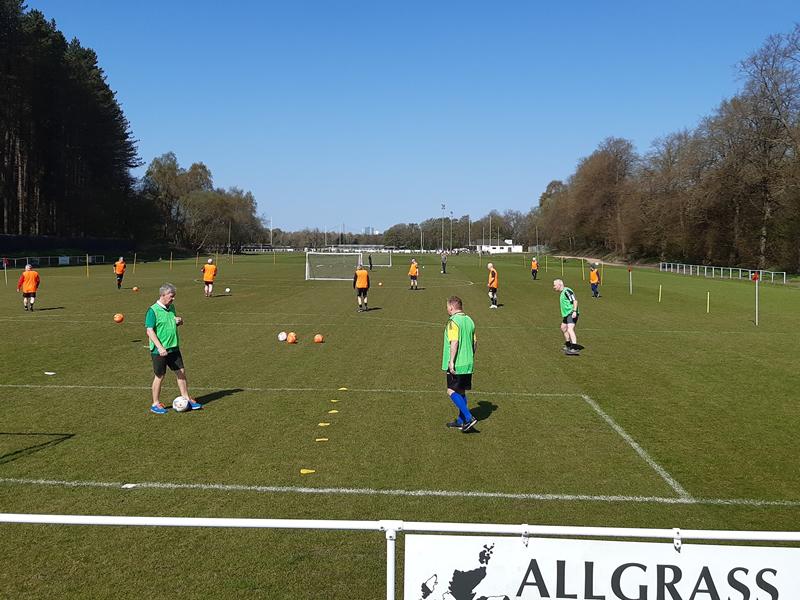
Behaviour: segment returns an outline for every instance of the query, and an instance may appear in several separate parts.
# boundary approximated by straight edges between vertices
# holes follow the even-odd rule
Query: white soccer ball
[[[225,288],[225,292],[228,293],[230,293],[231,289],[230,291],[230,288]]]
[[[286,341],[287,337],[287,333],[284,331],[283,331],[278,334],[278,340],[282,342]]]
[[[172,405],[173,409],[178,412],[182,412],[186,411],[189,407],[189,403],[188,399],[182,396],[178,396],[173,400]]]

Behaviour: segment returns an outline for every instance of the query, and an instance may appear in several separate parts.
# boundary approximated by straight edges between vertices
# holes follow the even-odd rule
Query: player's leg
[[[23,302],[24,310],[28,310],[28,295],[23,293],[22,298],[23,298]]]
[[[363,298],[364,306],[364,310],[366,311],[370,310],[368,308],[368,296],[366,291],[365,290]]]
[[[567,324],[563,322],[562,323],[560,327],[561,330],[565,340],[565,344],[564,349],[569,349],[571,343]]]
[[[572,346],[577,345],[575,330],[575,324],[570,322],[567,326],[567,331],[568,339]]]
[[[213,294],[213,282],[209,282],[208,287],[208,294],[210,298]]]
[[[29,310],[32,311],[34,310],[35,296],[35,292],[30,294],[29,301]]]

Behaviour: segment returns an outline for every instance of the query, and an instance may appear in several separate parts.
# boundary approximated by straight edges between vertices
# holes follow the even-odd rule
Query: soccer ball
[[[381,282],[379,282],[378,285],[381,286],[384,284]]]
[[[172,405],[173,409],[178,412],[182,412],[186,411],[189,407],[189,403],[188,399],[182,396],[178,396],[173,400]]]
[[[116,313],[113,317],[114,322],[118,323],[122,323],[124,320],[124,315],[121,313]]]
[[[139,287],[138,286],[134,286],[132,289],[133,292],[137,292],[139,291]]]
[[[316,334],[314,337],[314,342],[317,343],[322,343],[324,342],[324,338],[322,334]]]
[[[287,343],[292,344],[296,344],[297,342],[297,336],[295,332],[289,332],[287,335]]]
[[[278,335],[278,340],[282,342],[286,341],[287,337],[287,333],[285,331],[281,331]]]
[[[230,293],[231,289],[230,291],[230,288],[225,288],[225,292],[228,293]]]

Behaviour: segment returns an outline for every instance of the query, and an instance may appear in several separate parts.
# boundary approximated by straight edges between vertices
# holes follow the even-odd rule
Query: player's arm
[[[370,287],[370,279],[369,274],[367,274],[366,289],[368,290]]]
[[[354,290],[356,288],[357,278],[358,276],[356,272],[353,277],[353,286]]]
[[[578,303],[577,298],[573,293],[572,301],[573,311],[573,315],[577,315],[578,307]]]
[[[153,343],[157,349],[160,356],[166,356],[168,353],[166,349],[160,341],[152,327],[147,327],[146,332],[148,337]]]
[[[450,352],[448,370],[450,373],[455,374],[455,369],[454,362],[457,354],[459,342],[457,338],[456,340],[450,341]]]
[[[24,281],[24,276],[20,276],[17,286],[17,292],[20,292]]]

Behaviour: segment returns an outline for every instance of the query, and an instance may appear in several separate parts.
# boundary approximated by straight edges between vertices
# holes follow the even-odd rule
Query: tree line
[[[541,196],[535,218],[547,244],[565,251],[604,251],[623,257],[651,257],[673,261],[800,271],[800,58],[800,25],[796,25],[790,33],[770,36],[762,47],[737,64],[744,83],[739,93],[723,102],[695,128],[672,133],[656,140],[645,154],[638,154],[630,141],[610,136],[592,154],[580,161],[574,173],[564,181],[552,181]]]
[[[202,248],[217,249],[263,239],[263,225],[257,217],[254,195],[238,189],[214,189],[210,170],[200,162],[183,170],[171,152],[153,160],[139,181],[130,172],[141,165],[131,128],[92,50],[83,47],[77,39],[67,41],[54,22],[37,10],[25,11],[24,0],[0,0],[0,212],[0,233],[21,236],[58,236],[66,238],[128,238],[142,245],[167,245],[195,250]]]

